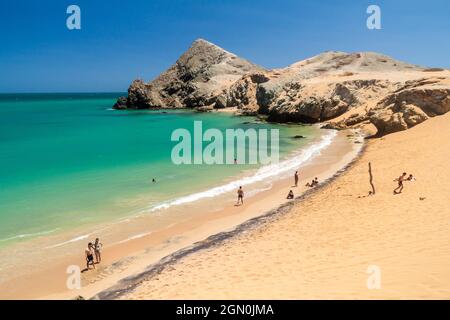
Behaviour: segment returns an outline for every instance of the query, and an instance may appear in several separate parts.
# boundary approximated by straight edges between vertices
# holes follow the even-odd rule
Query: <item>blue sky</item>
[[[376,51],[411,63],[450,68],[450,0],[417,1],[413,0],[370,1],[358,0],[272,0],[155,0],[139,1],[61,0],[31,1],[0,1],[0,92],[60,92],[125,91],[132,80],[138,76],[149,81],[173,63],[189,46],[197,38],[204,38],[251,61],[268,68],[284,66],[327,50],[352,51]],[[371,3],[381,6],[382,30],[370,30],[366,28],[367,8]],[[66,7],[76,3],[81,9],[81,30],[67,30],[66,25]]]

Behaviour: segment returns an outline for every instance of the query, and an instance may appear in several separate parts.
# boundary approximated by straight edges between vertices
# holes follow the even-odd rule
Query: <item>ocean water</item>
[[[252,117],[240,117],[225,113],[198,113],[184,110],[124,111],[115,111],[110,108],[120,94],[0,94],[0,247],[46,235],[51,235],[78,227],[124,218],[143,212],[151,213],[168,207],[198,200],[232,190],[238,185],[265,179],[298,164],[299,156],[308,157],[308,152],[298,153],[315,141],[328,142],[320,138],[326,133],[313,126],[283,125],[258,122]],[[171,160],[171,150],[176,143],[169,140],[174,129],[183,128],[193,131],[194,120],[202,120],[204,129],[216,128],[222,131],[235,128],[275,128],[280,130],[280,165],[274,166],[246,165],[175,165]],[[304,135],[306,139],[292,139],[296,135]]]

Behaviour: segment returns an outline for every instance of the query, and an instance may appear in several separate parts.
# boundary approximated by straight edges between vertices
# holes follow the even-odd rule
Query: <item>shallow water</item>
[[[283,125],[259,123],[250,117],[238,117],[224,113],[197,113],[183,110],[161,111],[114,111],[110,108],[119,94],[28,94],[24,95],[0,95],[0,247],[46,235],[54,235],[71,229],[129,217],[144,212],[150,213],[154,210],[219,194],[235,188],[237,184],[256,181],[278,173],[288,166],[290,157],[326,134],[313,126]],[[261,168],[257,165],[175,165],[171,160],[171,149],[177,143],[169,140],[174,129],[184,128],[192,132],[194,120],[202,120],[204,129],[216,128],[223,132],[227,129],[242,128],[275,128],[280,130],[280,155],[281,165]],[[291,139],[295,135],[304,135],[306,139]],[[243,175],[251,180],[242,180]]]

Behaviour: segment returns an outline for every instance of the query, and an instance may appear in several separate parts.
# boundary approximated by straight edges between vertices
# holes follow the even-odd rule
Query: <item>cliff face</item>
[[[450,70],[440,69],[428,69],[394,60],[386,56],[370,52],[349,54],[341,52],[327,52],[280,69],[268,70],[253,64],[202,39],[195,41],[173,66],[149,83],[138,80],[133,81],[128,90],[128,97],[121,97],[113,108],[120,109],[163,108],[195,108],[199,110],[210,110],[216,108],[236,107],[244,114],[260,114],[267,115],[269,121],[314,123],[325,122],[328,128],[340,128],[370,127],[380,135],[406,129],[422,122],[431,117],[450,111]]]

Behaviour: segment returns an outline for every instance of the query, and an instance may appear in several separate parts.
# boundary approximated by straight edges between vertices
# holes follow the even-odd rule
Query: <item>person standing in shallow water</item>
[[[296,171],[294,175],[295,185],[296,188],[298,185],[299,176],[298,175],[298,171]]]
[[[237,192],[238,196],[237,205],[243,205],[244,192],[242,188],[242,186],[240,186]]]

